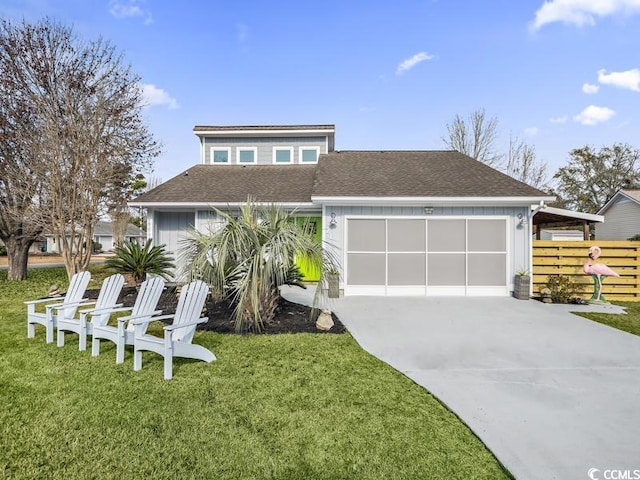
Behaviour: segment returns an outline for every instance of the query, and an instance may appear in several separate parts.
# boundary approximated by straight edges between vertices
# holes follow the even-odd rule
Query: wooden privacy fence
[[[588,258],[588,251],[591,246],[598,245],[602,250],[602,254],[594,263],[604,263],[622,277],[608,277],[604,280],[602,293],[607,300],[626,301],[640,301],[640,242],[622,241],[546,241],[534,240],[533,245],[533,259],[532,272],[533,292],[534,296],[538,296],[541,288],[543,288],[551,275],[564,275],[572,277],[574,281],[584,285],[581,297],[589,299],[594,291],[592,277],[584,273],[583,268],[584,263]]]

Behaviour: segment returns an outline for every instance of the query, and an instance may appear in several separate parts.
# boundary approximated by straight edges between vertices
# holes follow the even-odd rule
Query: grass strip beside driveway
[[[626,309],[626,314],[585,313],[574,312],[575,314],[629,333],[636,335],[640,335],[640,302],[614,302]]]
[[[65,348],[44,344],[44,329],[36,329],[36,339],[27,340],[23,300],[41,297],[52,282],[67,287],[64,269],[31,270],[28,282],[7,282],[5,271],[0,273],[0,476],[7,478],[203,478],[234,479],[264,478],[283,479],[492,479],[510,478],[493,456],[459,419],[419,386],[360,349],[350,335],[300,335],[240,336],[198,332],[194,341],[214,351],[219,360],[211,364],[178,359],[174,362],[174,381],[162,381],[162,358],[151,353],[145,354],[143,371],[133,373],[130,349],[123,365],[115,365],[115,349],[104,342],[100,357],[77,351],[77,337],[68,334]],[[96,266],[90,288],[97,288],[105,272]]]

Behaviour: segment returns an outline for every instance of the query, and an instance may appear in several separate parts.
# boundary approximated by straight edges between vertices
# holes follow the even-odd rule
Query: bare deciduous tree
[[[37,130],[38,119],[29,97],[23,94],[22,86],[25,81],[25,76],[19,56],[21,48],[20,39],[5,21],[0,21],[0,238],[6,245],[8,257],[8,279],[13,280],[24,280],[27,276],[28,250],[45,228],[44,218],[40,213],[40,208],[46,206],[46,194],[42,184],[44,163],[43,152],[43,143]]]
[[[159,147],[141,119],[142,95],[138,78],[107,41],[100,40],[83,42],[76,37],[72,29],[48,20],[33,24],[23,23],[15,25],[3,19],[2,34],[12,39],[14,45],[11,54],[16,79],[14,92],[24,100],[33,117],[32,132],[39,140],[39,150],[30,152],[32,157],[36,151],[43,165],[37,173],[46,196],[48,208],[41,210],[43,217],[50,218],[53,232],[60,240],[68,275],[87,268],[91,257],[93,230],[112,187],[147,167],[152,157],[159,153]]]
[[[112,233],[115,245],[119,245],[124,241],[126,234],[127,228],[132,219],[131,209],[127,205],[128,200],[137,195],[148,186],[143,174],[137,174],[132,178],[128,178],[114,185],[109,195],[108,206],[108,211],[112,224]]]
[[[516,137],[511,136],[509,140],[509,147],[505,169],[505,173],[518,180],[532,186],[542,190],[548,190],[549,177],[546,162],[538,161],[536,155],[535,148],[520,140]]]
[[[498,122],[496,117],[488,118],[484,109],[480,109],[472,112],[466,120],[456,114],[451,124],[447,124],[447,136],[441,137],[449,149],[458,151],[467,155],[494,168],[500,168],[504,157],[496,151],[497,126]]]

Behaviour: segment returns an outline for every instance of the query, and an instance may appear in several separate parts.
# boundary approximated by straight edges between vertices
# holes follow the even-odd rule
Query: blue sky
[[[442,149],[446,125],[457,114],[464,116],[481,107],[499,120],[499,148],[506,151],[510,133],[535,146],[539,159],[546,161],[552,172],[567,162],[569,150],[589,144],[598,147],[622,141],[640,148],[640,0],[485,0],[362,1],[326,0],[322,2],[288,1],[54,0],[1,0],[0,13],[5,18],[34,20],[47,16],[74,26],[79,35],[88,39],[102,36],[115,44],[142,79],[150,104],[145,110],[150,128],[165,147],[156,162],[155,175],[165,180],[198,162],[198,142],[192,131],[194,125],[336,123],[336,149]]]

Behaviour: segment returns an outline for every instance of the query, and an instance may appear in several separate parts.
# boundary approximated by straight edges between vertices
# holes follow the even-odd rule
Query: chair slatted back
[[[200,318],[209,290],[208,285],[200,280],[196,280],[182,287],[173,323],[175,325],[179,325],[183,323],[194,321]],[[172,341],[181,341],[187,343],[191,342],[195,333],[196,325],[189,327],[178,329],[173,332],[172,337]]]
[[[118,297],[122,289],[125,280],[123,275],[119,274],[115,274],[106,278],[103,282],[95,305],[95,309],[103,309],[113,307],[116,305]],[[93,325],[98,325],[102,326],[106,325],[109,319],[111,312],[107,311],[92,316],[91,321]]]
[[[164,288],[165,284],[164,280],[160,277],[154,276],[152,277],[148,277],[141,285],[131,313],[132,316],[142,316],[141,318],[147,319],[151,317],[156,309],[159,300]],[[128,323],[126,329],[131,332],[133,332],[135,327],[132,323]],[[144,324],[139,327],[143,335],[146,331],[148,324]]]
[[[90,272],[86,271],[82,272],[79,272],[73,275],[68,289],[62,302],[63,305],[81,301],[83,298],[91,277]],[[63,309],[62,314],[63,318],[69,319],[73,318],[79,306],[76,304]]]

